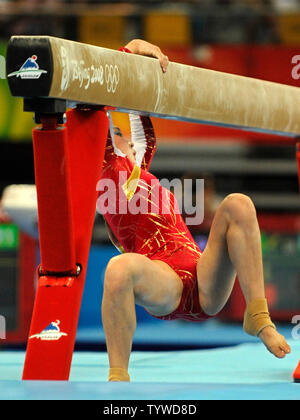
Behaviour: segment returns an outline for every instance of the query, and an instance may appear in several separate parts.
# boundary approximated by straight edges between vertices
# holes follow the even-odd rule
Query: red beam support
[[[42,128],[33,129],[33,139],[38,206],[41,258],[38,284],[26,353],[23,375],[24,380],[68,380],[69,376],[85,279],[96,206],[96,184],[100,177],[109,123],[104,111],[86,111],[72,110],[67,112],[67,124],[62,127],[56,126],[55,121],[49,117],[42,119]],[[79,275],[76,270],[81,267]]]
[[[300,363],[299,361],[298,365],[295,370],[293,374],[294,383],[295,382],[300,383]]]

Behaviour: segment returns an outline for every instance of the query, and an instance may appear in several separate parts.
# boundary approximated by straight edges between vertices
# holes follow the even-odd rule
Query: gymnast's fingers
[[[152,44],[146,41],[140,39],[137,39],[130,41],[126,46],[132,53],[146,56],[156,58],[158,59],[163,72],[166,72],[169,62],[168,56],[165,55],[158,46]]]
[[[151,44],[148,44],[147,46],[147,50],[148,50],[146,55],[153,57],[158,59],[163,72],[166,72],[169,62],[168,56],[167,56],[163,53],[159,47]]]
[[[168,56],[164,55],[161,51],[161,56],[159,58],[160,64],[163,71],[164,72],[168,71],[167,70],[167,69],[169,62]]]

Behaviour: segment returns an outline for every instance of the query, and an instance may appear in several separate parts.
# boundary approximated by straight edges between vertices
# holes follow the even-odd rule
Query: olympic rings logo
[[[115,93],[116,90],[119,83],[120,78],[118,66],[116,65],[110,65],[106,64],[105,67],[105,77],[107,88],[107,92],[110,93]]]

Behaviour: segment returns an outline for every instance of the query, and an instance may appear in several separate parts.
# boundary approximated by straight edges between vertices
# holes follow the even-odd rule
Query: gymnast
[[[229,194],[220,204],[215,214],[205,250],[201,253],[179,213],[174,195],[168,190],[163,188],[155,177],[149,171],[151,161],[156,149],[156,140],[151,120],[147,117],[129,114],[131,133],[131,141],[126,140],[118,128],[112,126],[108,136],[101,178],[114,181],[117,191],[117,203],[116,210],[103,214],[111,240],[122,253],[110,260],[106,268],[102,306],[102,316],[110,367],[108,377],[108,381],[130,381],[128,369],[133,337],[136,329],[135,303],[141,306],[154,317],[165,320],[181,319],[194,322],[200,322],[216,315],[225,305],[232,291],[237,275],[246,303],[243,327],[248,334],[259,337],[269,351],[278,358],[283,358],[291,350],[283,336],[278,333],[270,318],[265,293],[260,231],[253,202],[248,196],[238,193]],[[126,52],[154,57],[158,59],[163,72],[167,71],[168,59],[158,47],[142,40],[132,40],[122,50]],[[159,193],[160,198],[156,210],[143,214],[133,214],[129,211],[125,212],[118,212],[119,208],[133,199],[151,202],[154,195]],[[121,183],[119,177],[120,172],[127,175],[127,183]],[[99,190],[97,204],[104,192]],[[163,211],[166,206],[170,211]]]

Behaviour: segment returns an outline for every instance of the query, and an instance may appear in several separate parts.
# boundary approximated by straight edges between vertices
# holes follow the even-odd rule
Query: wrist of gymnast
[[[125,46],[123,46],[118,50],[120,51],[130,53],[134,53],[132,51]]]

